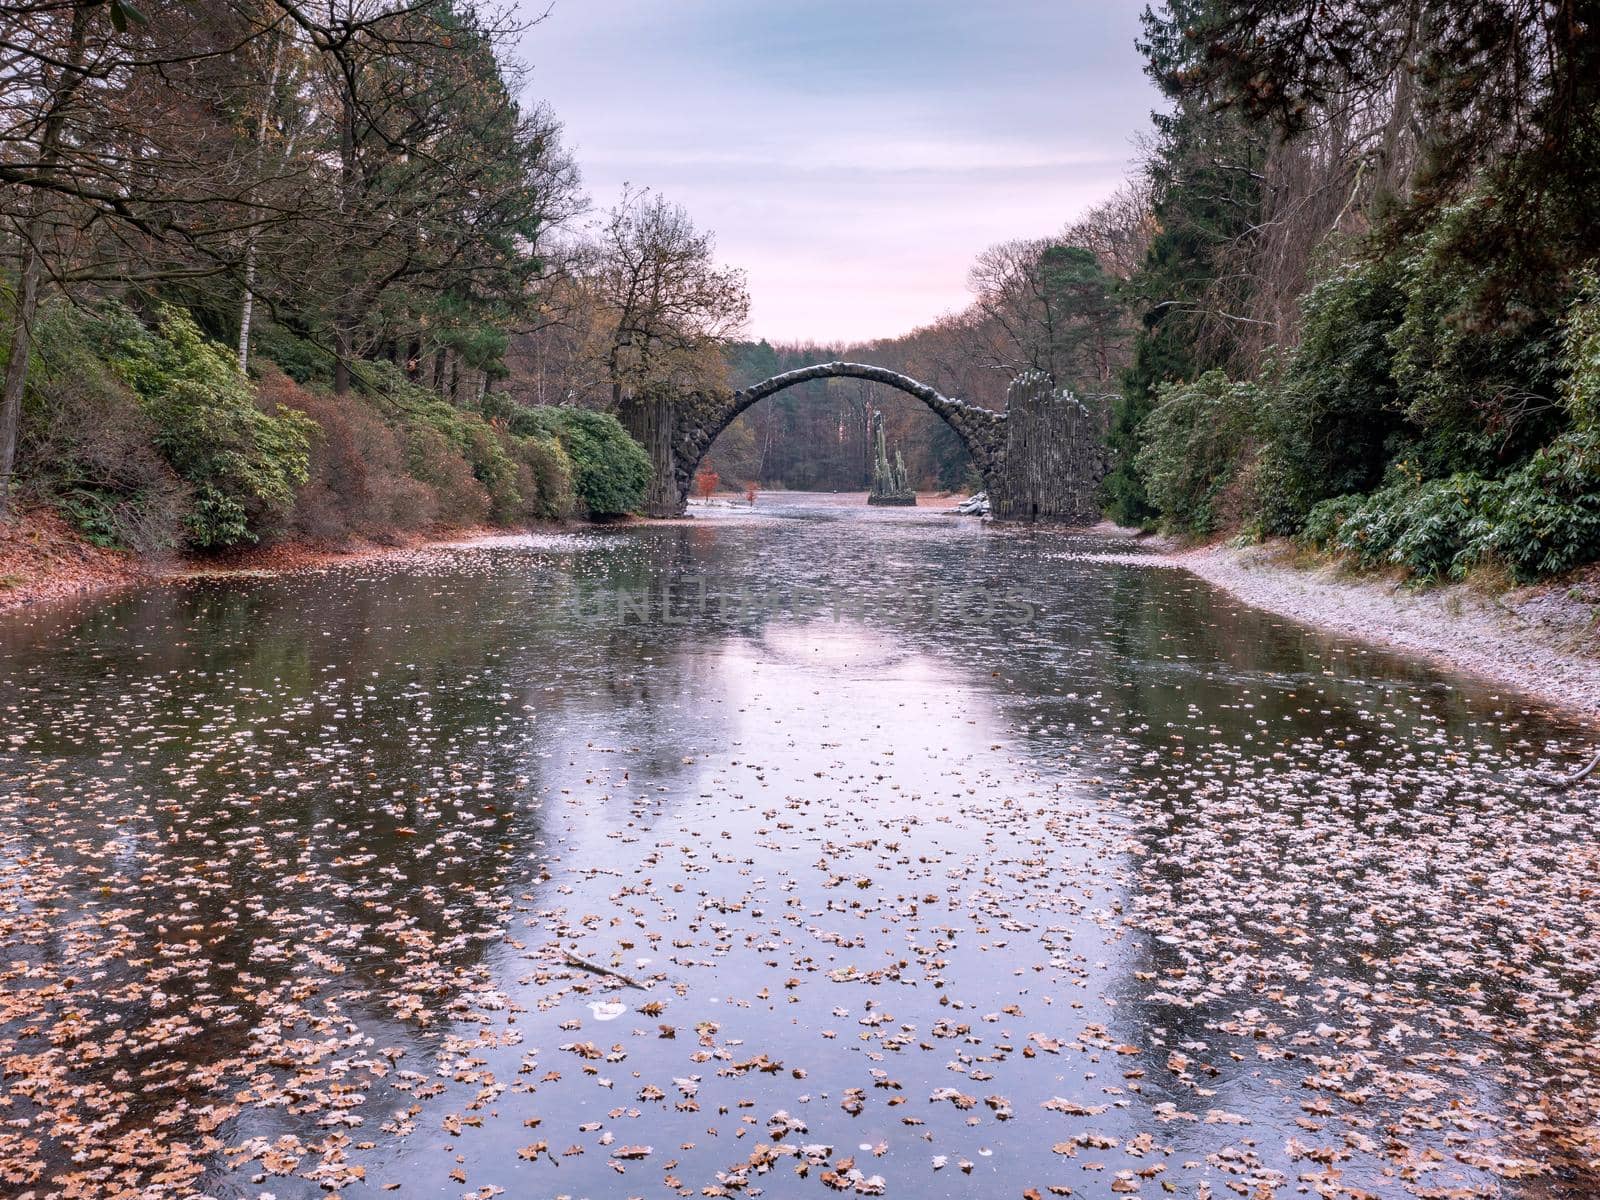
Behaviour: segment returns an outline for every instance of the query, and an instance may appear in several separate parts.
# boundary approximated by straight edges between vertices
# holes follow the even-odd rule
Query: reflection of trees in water
[[[1536,743],[1557,731],[1549,721],[1496,721],[1493,700],[1469,687],[1448,688],[1428,669],[1382,653],[1369,653],[1238,606],[1189,576],[1170,571],[1087,565],[1057,588],[1048,579],[1038,588],[1048,638],[1018,641],[992,664],[1006,678],[1019,740],[1034,761],[1058,760],[1064,739],[1101,748],[1068,773],[1132,822],[1137,851],[1117,857],[1117,893],[1129,913],[1149,894],[1171,904],[1175,942],[1158,941],[1143,913],[1146,934],[1122,941],[1112,982],[1111,1039],[1143,1047],[1142,1106],[1166,1102],[1202,1115],[1210,1107],[1254,1109],[1280,1095],[1232,1062],[1234,1051],[1256,1062],[1256,1038],[1220,1029],[1257,1005],[1285,1030],[1274,1042],[1312,1033],[1323,1019],[1377,1040],[1394,1028],[1413,1049],[1418,1042],[1404,1022],[1471,1006],[1510,1012],[1522,984],[1471,959],[1397,982],[1384,966],[1459,932],[1439,913],[1395,899],[1394,857],[1411,822],[1487,814],[1486,778],[1454,779],[1452,755],[1484,763],[1525,737]],[[1393,847],[1379,836],[1358,861],[1344,862],[1323,840],[1315,848],[1342,875],[1337,882],[1293,870],[1307,861],[1306,836],[1337,839],[1340,828],[1363,832],[1379,814],[1397,833]],[[1347,1013],[1276,1003],[1276,989],[1294,998],[1313,967],[1324,980],[1343,980],[1345,997],[1374,997],[1360,1023],[1346,1027]],[[1234,880],[1227,858],[1197,856],[1198,835],[1219,833],[1223,844],[1252,838],[1258,855],[1243,860],[1253,875]],[[1161,1124],[1157,1137],[1196,1157],[1216,1145],[1211,1131],[1177,1120]],[[1165,1065],[1168,1053],[1187,1041],[1198,1084],[1220,1089],[1210,1099],[1183,1085]],[[1485,1072],[1471,1081],[1476,1101],[1491,1112],[1505,1109],[1510,1084]],[[1375,895],[1404,910],[1402,918],[1358,926],[1355,911]],[[1363,1111],[1380,1122],[1399,1119],[1411,1101],[1378,1093]],[[1292,1086],[1319,1068],[1302,1061],[1258,1064]],[[1260,919],[1240,927],[1238,896],[1258,894],[1268,878],[1276,881],[1272,896],[1259,895]],[[1493,1060],[1517,1068],[1528,1049],[1509,1040],[1495,1048]],[[1465,1052],[1494,1044],[1479,1033],[1448,1042]],[[1379,1046],[1378,1057],[1390,1070],[1407,1071],[1399,1052]],[[1124,769],[1113,785],[1089,785],[1085,776]],[[1339,1048],[1316,1037],[1313,1052],[1340,1054]],[[1216,1078],[1202,1072],[1206,1060],[1221,1063]],[[1193,1004],[1159,999],[1170,988]],[[1307,792],[1316,778],[1334,786]],[[1247,982],[1244,962],[1260,964]]]
[[[1115,568],[1112,573],[1112,600],[1107,609],[1111,660],[1121,668],[1114,676],[1130,709],[1145,720],[1195,725],[1194,710],[1204,714],[1216,740],[1238,741],[1267,710],[1276,731],[1285,719],[1294,735],[1320,736],[1333,726],[1377,735],[1398,716],[1441,728],[1463,729],[1492,710],[1485,692],[1466,686],[1446,686],[1438,673],[1418,663],[1380,651],[1369,651],[1239,604],[1185,572]],[[1473,728],[1472,737],[1498,749],[1511,739],[1496,722]],[[1245,686],[1260,691],[1254,718],[1233,704]]]
[[[1457,917],[1406,898],[1429,881],[1411,878],[1405,833],[1419,824],[1490,818],[1506,797],[1484,765],[1517,739],[1554,731],[1545,722],[1498,722],[1485,695],[1440,687],[1431,671],[1382,654],[1368,654],[1238,607],[1198,583],[1162,572],[1125,572],[1114,581],[1108,677],[1100,701],[1116,717],[1130,775],[1111,795],[1135,824],[1136,852],[1122,863],[1124,898],[1147,932],[1126,942],[1127,969],[1114,974],[1115,1036],[1146,1049],[1145,1102],[1170,1101],[1186,1111],[1255,1106],[1274,1089],[1229,1064],[1235,1052],[1256,1063],[1258,1042],[1249,1032],[1222,1028],[1255,1008],[1282,1029],[1271,1045],[1308,1038],[1300,1054],[1342,1056],[1348,1052],[1314,1031],[1324,1021],[1363,1041],[1386,1071],[1418,1070],[1403,1055],[1435,1039],[1463,1054],[1488,1051],[1494,1064],[1519,1064],[1529,1049],[1481,1030],[1418,1034],[1465,1004],[1486,1012],[1509,1011],[1522,985],[1474,959],[1391,973],[1416,951],[1460,943]],[[1352,1087],[1371,1090],[1364,1119],[1397,1122],[1413,1103],[1361,1071]],[[1468,1088],[1486,1111],[1504,1111],[1512,1087],[1503,1072],[1474,1071]],[[1167,1054],[1184,1043],[1198,1084],[1221,1089],[1204,1100],[1166,1069]],[[1310,1060],[1268,1061],[1256,1065],[1290,1087],[1321,1069]],[[1180,1120],[1162,1131],[1185,1153],[1204,1147],[1202,1131]],[[1216,1080],[1203,1071],[1207,1061],[1223,1066]],[[1376,904],[1386,919],[1360,920]],[[1171,991],[1193,1003],[1161,998]]]
[[[59,705],[29,731],[23,763],[40,782],[7,840],[58,884],[44,942],[32,948],[35,960],[70,967],[86,953],[76,915],[119,904],[122,932],[83,1002],[105,998],[96,1020],[114,1008],[124,1029],[140,1031],[151,1021],[184,1014],[194,1026],[180,1047],[131,1043],[113,1058],[75,1063],[67,1078],[78,1085],[113,1084],[121,1072],[162,1077],[164,1086],[125,1118],[136,1127],[185,1094],[208,1095],[207,1065],[233,1063],[263,1028],[283,1022],[282,1036],[330,1002],[366,1029],[404,1043],[411,1034],[384,1003],[408,961],[427,964],[429,1011],[443,1012],[475,977],[506,894],[537,870],[541,814],[518,801],[535,790],[538,760],[519,745],[534,728],[509,717],[495,659],[503,654],[494,624],[460,620],[463,594],[450,588],[320,584],[320,621],[308,622],[304,580],[275,587],[203,587],[152,591],[123,602],[114,615],[78,626],[76,639],[50,660]],[[120,655],[120,669],[103,670],[122,639],[152,648]],[[197,1079],[187,1087],[171,1076],[175,1052]],[[123,751],[114,761],[95,757],[109,743]],[[150,987],[152,965],[175,963]],[[117,829],[115,852],[105,852],[107,828]],[[315,1115],[286,1126],[315,1130]]]

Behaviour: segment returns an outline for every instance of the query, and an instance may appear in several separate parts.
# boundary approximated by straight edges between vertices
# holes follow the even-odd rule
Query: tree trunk
[[[23,398],[27,381],[43,264],[41,245],[46,233],[46,204],[37,191],[30,196],[8,364],[0,397],[0,519],[9,518]],[[53,168],[59,158],[59,147],[68,108],[73,95],[82,82],[87,30],[93,0],[75,0],[67,53],[67,65],[53,94],[40,138],[40,165],[45,172]]]
[[[336,395],[345,395],[350,391],[351,375],[349,361],[350,343],[343,330],[338,329],[335,338],[335,358],[333,378],[333,390]]]
[[[0,519],[9,515],[22,403],[28,371],[42,260],[32,240],[42,222],[36,219],[29,226],[30,242],[25,248],[3,394],[0,398]]]
[[[1368,201],[1369,220],[1377,220],[1386,206],[1397,200],[1403,201],[1409,197],[1411,180],[1422,160],[1421,147],[1412,147],[1408,160],[1402,153],[1402,140],[1412,124],[1415,107],[1415,76],[1418,56],[1416,48],[1427,35],[1424,16],[1414,2],[1407,8],[1402,28],[1396,32],[1405,40],[1405,49],[1399,57],[1395,87],[1389,118],[1385,125],[1379,152],[1377,176]]]
[[[251,330],[254,304],[254,287],[257,255],[256,234],[252,230],[246,253],[237,358],[238,372],[246,376],[248,369]]]
[[[241,375],[247,374],[250,348],[250,339],[255,298],[254,289],[257,268],[258,228],[253,223],[248,234],[241,306],[240,329],[238,347],[238,370]],[[270,125],[270,117],[282,66],[282,39],[275,44],[272,67],[257,124],[256,167],[257,185],[264,170],[267,137]]]
[[[353,311],[354,293],[354,277],[352,268],[347,264],[340,273],[340,292],[336,305],[334,324],[334,345],[335,363],[333,384],[335,394],[342,395],[349,391],[351,377],[350,364],[353,353],[355,315]],[[352,80],[348,85],[342,98],[341,129],[341,187],[340,208],[348,229],[352,209],[355,179],[355,105]],[[343,252],[347,263],[354,247],[346,246]]]

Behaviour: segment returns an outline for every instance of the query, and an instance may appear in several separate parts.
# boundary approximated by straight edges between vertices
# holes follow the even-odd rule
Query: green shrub
[[[1344,496],[1317,505],[1307,518],[1304,537],[1309,544],[1350,556],[1367,568],[1397,568],[1423,580],[1459,579],[1486,557],[1500,503],[1500,485],[1470,474],[1458,474],[1447,479],[1426,481],[1406,480],[1364,496]]]
[[[300,386],[331,384],[335,362],[331,353],[278,322],[257,323],[252,333],[251,373],[259,373],[259,365],[264,361],[270,362]]]
[[[1256,427],[1262,406],[1262,390],[1253,382],[1231,382],[1222,371],[1213,369],[1189,384],[1167,384],[1159,390],[1157,403],[1140,428],[1141,445],[1134,460],[1146,494],[1167,525],[1198,535],[1212,532],[1222,524],[1226,515],[1220,511],[1220,500],[1253,457]]]
[[[1564,323],[1563,398],[1574,429],[1584,433],[1600,430],[1600,277],[1592,268],[1580,278],[1575,300],[1569,309]]]
[[[1563,572],[1600,559],[1600,283],[1592,269],[1580,277],[1575,297],[1562,324],[1561,393],[1570,428],[1506,478],[1504,499],[1492,541],[1494,552],[1522,583]]]
[[[1351,523],[1359,519],[1368,497],[1360,494],[1351,494],[1321,501],[1311,509],[1304,522],[1300,538],[1306,545],[1325,550],[1335,550],[1359,555],[1364,547],[1364,540],[1358,536],[1355,525]],[[1347,532],[1346,524],[1352,524]]]
[[[194,549],[212,549],[254,540],[281,521],[293,501],[296,488],[306,480],[310,420],[292,409],[269,413],[258,406],[249,383],[238,374],[233,357],[223,346],[207,340],[187,314],[163,305],[155,332],[145,328],[125,309],[116,306],[105,311],[89,332],[117,374],[133,389],[154,428],[154,446],[192,489],[193,503],[186,521],[186,543]]]
[[[1404,305],[1402,319],[1389,336],[1398,401],[1418,438],[1413,454],[1426,475],[1443,475],[1464,469],[1490,476],[1523,459],[1558,434],[1561,340],[1559,317],[1536,292],[1545,290],[1543,281],[1527,280],[1509,286],[1479,255],[1495,257],[1498,248],[1484,244],[1499,219],[1493,197],[1478,196],[1444,211],[1399,257]]]
[[[1406,480],[1365,496],[1344,496],[1314,507],[1302,535],[1309,544],[1353,557],[1361,565],[1374,568],[1396,567],[1421,580],[1460,579],[1475,566],[1487,563],[1503,564],[1517,582],[1528,583],[1600,559],[1600,496],[1595,468],[1600,451],[1595,439],[1570,435],[1560,439],[1502,481],[1465,473],[1430,481]]]
[[[1297,533],[1313,506],[1327,498],[1370,489],[1381,481],[1387,461],[1407,433],[1393,374],[1393,349],[1389,336],[1400,321],[1404,302],[1398,269],[1382,258],[1345,263],[1303,297],[1302,340],[1288,354],[1262,413],[1264,442],[1258,485],[1262,528],[1270,534]]]
[[[517,488],[522,498],[521,516],[528,520],[560,520],[570,516],[575,502],[572,463],[558,437],[541,435],[525,436],[509,435],[511,453],[518,466]]]
[[[1457,474],[1443,480],[1432,480],[1415,487],[1403,485],[1396,492],[1378,493],[1394,499],[1385,531],[1390,539],[1387,559],[1420,579],[1460,579],[1486,559],[1500,506],[1500,486],[1471,474]]]
[[[400,369],[388,361],[361,362],[357,375],[362,387],[404,432],[412,474],[439,492],[441,519],[467,524],[489,519],[504,522],[516,520],[522,509],[522,498],[517,489],[518,464],[511,458],[502,433],[477,413],[457,408],[433,392],[409,380]],[[466,467],[466,476],[452,458],[457,456]]]
[[[35,322],[34,362],[25,394],[18,449],[19,489],[28,500],[56,508],[96,544],[153,553],[180,545],[192,506],[191,490],[154,447],[156,428],[131,391],[92,353],[86,341],[82,314],[62,303],[42,305]]]
[[[1600,437],[1594,430],[1562,436],[1505,480],[1503,500],[1491,541],[1492,548],[1519,582],[1530,582],[1600,559]]]
[[[643,503],[652,475],[652,465],[646,452],[612,415],[573,407],[533,407],[519,411],[511,420],[511,431],[518,436],[555,436],[570,459],[573,491],[578,505],[589,516],[610,516],[636,512]]]

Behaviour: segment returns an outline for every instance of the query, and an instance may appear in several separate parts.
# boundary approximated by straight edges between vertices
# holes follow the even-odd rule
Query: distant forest
[[[785,370],[835,359],[867,362],[900,371],[955,398],[1003,411],[1009,382],[1023,371],[1041,371],[1085,401],[1108,431],[1120,380],[1132,361],[1136,312],[1129,286],[1148,248],[1153,226],[1144,192],[1131,184],[1053,237],[1007,241],[985,251],[970,268],[969,283],[974,299],[967,308],[899,337],[852,345],[826,346],[733,342],[725,352],[730,386],[745,386]],[[804,489],[847,490],[865,487],[871,411],[883,412],[888,440],[903,452],[912,484],[921,488],[952,489],[982,487],[957,436],[923,404],[893,389],[857,380],[829,380],[793,388],[748,410],[716,443],[710,461],[722,480]]]

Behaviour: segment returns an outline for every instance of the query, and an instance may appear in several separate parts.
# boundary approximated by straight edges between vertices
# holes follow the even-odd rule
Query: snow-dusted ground
[[[1326,630],[1389,646],[1436,661],[1452,670],[1474,674],[1600,722],[1600,570],[1561,582],[1491,595],[1462,584],[1416,591],[1383,579],[1353,578],[1332,565],[1311,569],[1291,564],[1284,548],[1212,546],[1170,554],[1169,559],[1247,603]]]

